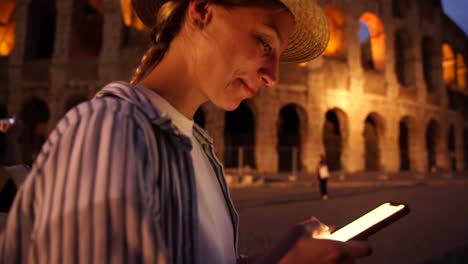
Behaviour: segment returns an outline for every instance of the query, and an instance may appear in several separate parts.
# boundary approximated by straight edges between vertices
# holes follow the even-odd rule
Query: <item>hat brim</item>
[[[319,56],[326,49],[329,39],[329,24],[328,19],[323,10],[315,0],[280,0],[290,11],[294,17],[295,21],[295,29],[290,39],[287,47],[281,56],[281,61],[288,62],[307,62]]]
[[[326,48],[329,38],[329,26],[327,17],[318,3],[314,0],[280,0],[289,10],[295,18],[295,29],[290,39],[287,47],[281,56],[280,60],[284,62],[307,62],[319,56]],[[132,0],[133,7],[136,13],[143,23],[148,27],[152,27],[155,22],[155,16],[156,12],[165,1],[163,0]]]

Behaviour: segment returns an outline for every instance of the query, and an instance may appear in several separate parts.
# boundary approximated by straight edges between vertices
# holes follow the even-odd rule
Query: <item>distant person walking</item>
[[[329,177],[329,172],[324,155],[321,155],[320,158],[319,162],[317,166],[317,176],[319,183],[319,187],[320,193],[322,200],[327,200],[328,198],[327,182]]]

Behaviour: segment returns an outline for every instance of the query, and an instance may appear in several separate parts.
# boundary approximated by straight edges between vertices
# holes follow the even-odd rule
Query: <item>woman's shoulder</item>
[[[141,112],[132,104],[117,98],[108,98],[92,99],[81,103],[68,111],[61,119],[50,133],[49,138],[44,146],[47,150],[47,145],[53,146],[60,142],[71,140],[75,142],[82,140],[91,141],[100,140],[109,137],[119,137],[123,138],[128,137],[128,140],[135,140],[141,137],[132,138],[129,134],[140,134],[151,129],[151,125]]]
[[[67,112],[62,119],[63,120],[71,121],[97,115],[101,115],[104,117],[126,117],[131,119],[133,116],[138,115],[137,107],[133,104],[119,98],[115,97],[105,97],[101,98],[93,98],[89,100],[83,102],[74,107]]]
[[[60,131],[71,126],[93,125],[98,125],[104,122],[115,122],[115,125],[126,125],[129,123],[133,123],[141,128],[148,127],[149,123],[144,113],[141,112],[136,105],[121,99],[112,97],[107,97],[103,98],[94,98],[83,102],[68,111],[57,124],[56,129]]]

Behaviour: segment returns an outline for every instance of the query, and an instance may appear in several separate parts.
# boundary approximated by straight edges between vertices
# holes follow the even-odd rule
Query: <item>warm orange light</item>
[[[15,8],[15,1],[13,0],[4,0],[0,1],[0,25],[3,24],[7,24],[10,20],[11,22],[11,17],[13,16]]]
[[[453,51],[450,45],[446,43],[445,42],[442,46],[442,58],[443,76],[443,80],[444,78],[445,85],[449,87],[454,85],[456,76],[455,75],[455,56]]]
[[[298,63],[298,66],[304,68],[308,66],[308,62],[301,62],[303,63]]]
[[[14,48],[15,36],[15,22],[14,18],[15,4],[15,0],[2,0],[0,3],[0,56],[9,56]]]
[[[120,0],[122,13],[123,20],[125,25],[129,27],[133,27],[140,30],[143,30],[145,26],[142,22],[137,16],[134,11],[131,2],[131,0]]]
[[[467,76],[467,72],[466,65],[464,59],[464,58],[461,54],[457,54],[457,80],[458,86],[461,90],[466,92],[467,88],[466,80]]]
[[[323,54],[327,56],[340,55],[343,51],[344,41],[344,37],[345,17],[342,10],[332,5],[327,5],[323,8],[328,18],[329,23],[330,27],[330,38],[326,49]]]
[[[7,25],[1,26],[0,27],[0,56],[9,56],[11,53],[14,47],[15,37],[15,23],[13,22]]]
[[[385,64],[386,44],[385,46],[386,36],[385,31],[382,23],[378,16],[370,12],[366,12],[360,17],[360,21],[366,24],[369,30],[370,34],[371,51],[372,57],[376,70],[384,70]]]

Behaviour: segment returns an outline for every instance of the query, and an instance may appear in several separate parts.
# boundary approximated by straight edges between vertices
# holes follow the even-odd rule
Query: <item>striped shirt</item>
[[[70,111],[58,124],[43,147],[28,177],[18,193],[9,215],[4,233],[0,237],[0,263],[195,263],[197,258],[194,243],[198,226],[196,192],[193,166],[190,154],[192,143],[172,123],[170,119],[160,113],[139,89],[123,82],[114,82],[103,88],[94,99],[81,104]],[[222,190],[233,225],[234,245],[237,245],[237,233],[238,217],[231,201],[222,166],[215,156],[212,140],[203,129],[194,126],[193,135],[200,143],[214,170]]]
[[[236,263],[232,223],[224,197],[217,178],[209,160],[198,141],[193,135],[193,131],[194,121],[185,116],[175,108],[166,100],[152,90],[144,88],[140,89],[160,111],[162,114],[166,114],[182,134],[190,138],[192,144],[191,157],[193,162],[197,196],[197,214],[198,226],[195,250],[198,257],[197,263],[231,264]]]

